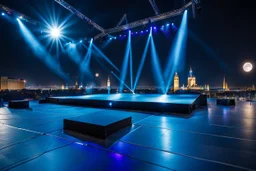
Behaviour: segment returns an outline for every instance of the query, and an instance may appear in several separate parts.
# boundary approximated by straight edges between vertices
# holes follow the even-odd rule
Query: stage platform
[[[202,103],[202,97],[198,94],[188,94],[172,95],[150,94],[96,94],[92,95],[77,96],[59,97],[51,97],[46,100],[51,103],[69,105],[84,106],[104,108],[123,109],[146,111],[165,112],[174,113],[190,114],[194,109]]]
[[[64,119],[64,130],[67,130],[75,132],[80,134],[87,135],[97,138],[104,139],[116,132],[117,132],[126,127],[130,125],[131,125],[131,116],[125,116],[113,114],[113,112],[105,111],[101,112],[99,112],[95,114],[89,114],[71,118],[69,119]]]

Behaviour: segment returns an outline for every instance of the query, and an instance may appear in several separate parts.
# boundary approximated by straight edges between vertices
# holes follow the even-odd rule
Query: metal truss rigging
[[[118,32],[126,30],[137,27],[145,25],[151,23],[166,19],[181,15],[185,12],[184,11],[192,5],[192,1],[190,1],[181,8],[176,10],[171,11],[164,13],[151,17],[136,21],[133,22],[125,25],[123,25],[116,27],[105,30],[105,32],[99,34],[94,37],[94,40],[99,39],[97,38],[103,37],[109,34]]]
[[[40,25],[41,23],[25,15],[10,8],[6,6],[0,4],[0,9],[1,9],[7,13],[7,14],[16,16],[18,18],[21,20],[28,22],[34,25]]]
[[[86,21],[87,21],[87,23],[93,26],[98,30],[101,32],[104,32],[105,31],[104,28],[103,28],[96,23],[92,20],[77,10],[73,7],[63,0],[56,0],[54,1],[58,3],[62,6],[68,10],[72,13],[76,15],[80,18]]]
[[[155,12],[156,16],[157,15],[160,13],[158,8],[155,2],[155,0],[149,0],[150,3],[152,7]]]

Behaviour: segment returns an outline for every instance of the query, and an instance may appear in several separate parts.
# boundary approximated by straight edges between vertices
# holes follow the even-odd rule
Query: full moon
[[[253,68],[253,66],[250,62],[246,62],[243,66],[243,70],[246,72],[250,72]]]

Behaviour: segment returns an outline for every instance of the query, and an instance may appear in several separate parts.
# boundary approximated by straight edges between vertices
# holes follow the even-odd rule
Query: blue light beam
[[[67,53],[69,58],[76,64],[79,66],[81,64],[82,58],[81,60],[81,55],[78,50],[77,47],[77,45],[73,43],[69,44],[68,43],[66,50]]]
[[[152,34],[152,27],[150,30],[151,39],[150,43],[151,41],[151,50],[152,64],[152,68],[155,70],[153,71],[155,79],[157,83],[157,87],[160,88],[162,94],[164,94],[165,90],[164,92],[164,80],[162,74],[160,65],[159,60],[159,58],[155,47],[154,40]]]
[[[131,39],[130,41],[130,53],[129,51],[130,55],[130,79],[131,89],[133,86],[133,61],[132,50]],[[131,35],[131,31],[129,31],[130,33],[129,34]]]
[[[81,61],[80,70],[82,78],[82,82],[84,81],[83,78],[84,80],[84,75],[87,74],[90,76],[92,76],[92,74],[90,70],[91,52],[92,54],[92,40],[91,40],[88,48],[86,47],[87,48],[87,52],[82,62]],[[83,46],[85,46],[84,43]]]
[[[130,51],[131,39],[131,33],[129,30],[127,45],[126,44],[126,49],[124,57],[122,66],[121,71],[120,75],[121,74],[120,78],[121,78],[119,90],[120,93],[122,93],[124,84],[126,78],[128,67],[129,55]]]
[[[187,41],[187,10],[186,10],[183,15],[180,27],[174,39],[174,43],[172,45],[171,50],[169,53],[168,61],[165,69],[164,76],[166,82],[167,82],[165,90],[165,94],[167,93],[172,83],[174,75],[175,72],[183,70],[185,66],[185,60]]]
[[[150,42],[151,35],[149,34],[146,45],[144,49],[144,50],[140,64],[138,68],[137,74],[135,80],[133,90],[134,92],[136,88],[141,74],[145,61],[149,46],[149,42]]]
[[[124,86],[128,89],[133,93],[135,92],[129,87],[128,86],[128,85],[123,82],[112,70],[111,74],[114,75],[114,76],[119,82],[123,84],[123,86]],[[120,93],[122,93],[121,91]]]
[[[92,51],[92,53],[96,56],[100,56],[109,64],[117,71],[120,72],[120,71],[108,57],[95,45],[92,43],[92,46],[95,51]]]
[[[43,47],[35,37],[23,23],[19,20],[18,21],[22,35],[26,42],[32,50],[33,52],[36,56],[39,59],[51,69],[51,71],[52,71],[66,81],[69,81],[69,79],[65,73],[63,71],[60,65]]]

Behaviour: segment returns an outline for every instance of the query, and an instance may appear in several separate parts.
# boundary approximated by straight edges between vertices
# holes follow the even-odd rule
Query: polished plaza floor
[[[221,107],[215,105],[215,99],[208,100],[208,108],[202,108],[195,111],[190,116],[174,115],[168,115],[157,113],[151,113],[128,111],[66,106],[51,104],[38,104],[38,102],[30,102],[31,110],[17,110],[5,108],[0,108],[0,170],[15,170],[19,171],[36,170],[136,170],[150,170],[154,171],[163,170],[187,170],[192,171],[203,170],[256,170],[256,103],[242,102],[238,102],[236,107]],[[70,118],[82,115],[93,114],[101,116],[101,112],[127,116],[132,116],[133,125],[113,135],[104,141],[63,131],[63,118]]]

